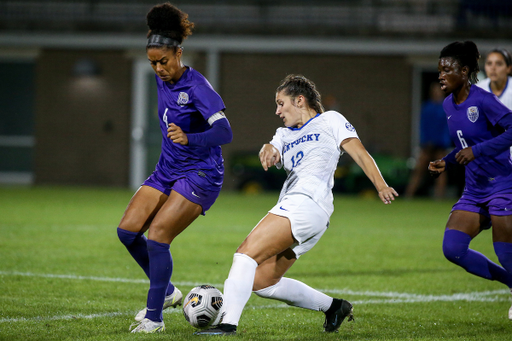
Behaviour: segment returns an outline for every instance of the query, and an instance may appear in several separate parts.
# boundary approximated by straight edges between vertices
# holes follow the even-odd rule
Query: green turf
[[[506,317],[511,302],[505,286],[470,275],[443,258],[441,247],[444,225],[453,201],[398,200],[388,207],[376,200],[340,196],[335,199],[335,210],[330,227],[314,249],[302,257],[287,274],[333,296],[343,297],[354,302],[356,322],[343,324],[338,334],[322,333],[323,314],[252,296],[243,314],[236,339],[245,340],[510,340],[512,324]],[[137,335],[127,332],[135,313],[144,306],[148,285],[143,273],[117,239],[116,227],[133,192],[126,190],[43,187],[39,188],[0,187],[0,340],[201,340],[209,337],[192,336],[194,330],[184,319],[180,309],[169,309],[164,315],[167,331],[158,335]],[[175,240],[171,248],[175,265],[173,279],[185,294],[196,284],[208,283],[221,286],[228,273],[234,250],[277,199],[277,193],[252,196],[224,192],[206,217],[201,217]],[[472,243],[472,247],[497,260],[493,252],[490,232],[485,232]]]

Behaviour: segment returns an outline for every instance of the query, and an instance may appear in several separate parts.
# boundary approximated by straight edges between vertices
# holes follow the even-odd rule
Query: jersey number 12
[[[292,162],[292,169],[299,165],[300,162],[304,156],[304,153],[301,151],[300,151],[295,155],[297,156],[292,156],[291,160]]]

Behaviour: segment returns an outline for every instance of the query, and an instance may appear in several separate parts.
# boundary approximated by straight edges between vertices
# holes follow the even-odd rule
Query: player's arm
[[[473,158],[477,158],[481,156],[494,156],[509,149],[512,145],[512,113],[509,113],[500,119],[497,124],[505,130],[503,133],[491,139],[477,144],[471,147],[473,156]]]
[[[211,116],[211,117],[208,121],[211,125],[210,129],[200,133],[191,133],[187,134],[183,132],[181,128],[177,126],[173,123],[169,124],[168,133],[167,137],[171,139],[175,143],[192,146],[209,147],[226,144],[231,142],[233,137],[231,128],[229,122],[223,113],[219,112]]]
[[[371,180],[378,192],[380,199],[386,204],[390,204],[398,194],[393,188],[388,186],[382,176],[374,160],[358,138],[348,138],[343,140],[340,147],[348,153],[361,168],[369,179]]]
[[[259,153],[259,156],[261,164],[265,171],[267,171],[269,167],[273,166],[279,163],[281,159],[280,153],[279,153],[278,149],[271,144],[264,144],[261,149]]]

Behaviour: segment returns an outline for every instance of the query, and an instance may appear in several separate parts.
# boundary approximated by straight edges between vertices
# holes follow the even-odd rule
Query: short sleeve
[[[343,141],[348,138],[359,138],[355,128],[350,123],[343,115],[335,111],[329,111],[322,114],[322,115],[326,115],[327,120],[332,128],[333,130],[334,137],[336,141],[339,147]]]
[[[504,116],[512,112],[512,111],[505,106],[494,94],[489,93],[489,95],[485,96],[482,101],[482,107],[486,116],[492,125],[496,125],[500,120]]]
[[[280,131],[281,128],[278,128],[271,141],[270,142],[281,154],[282,152],[283,144],[281,136]]]
[[[201,113],[205,120],[208,120],[211,116],[220,111],[225,111],[225,106],[223,101],[219,94],[210,86],[206,85],[197,85],[194,89],[194,94],[193,103],[197,110]]]
[[[274,146],[279,152],[281,156],[281,160],[280,161],[276,166],[279,170],[282,166],[282,156],[283,144],[280,132],[282,128],[278,128],[275,134],[270,142],[270,144]]]

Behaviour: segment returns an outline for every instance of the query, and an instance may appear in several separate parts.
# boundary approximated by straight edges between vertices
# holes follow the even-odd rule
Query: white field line
[[[339,295],[374,297],[383,297],[383,299],[351,300],[351,303],[355,305],[368,304],[383,304],[435,302],[473,301],[486,302],[509,301],[510,291],[505,289],[500,290],[465,293],[458,293],[450,295],[426,295],[392,292],[356,291],[346,289],[320,289],[321,292]],[[48,274],[39,274],[27,272],[16,272],[0,271],[0,276],[19,276],[68,279],[130,283],[143,283],[148,284],[149,280],[139,279],[114,278],[104,277],[68,275]],[[87,319],[125,315],[133,315],[137,312],[112,312],[87,315],[80,314],[74,315],[64,315],[49,317],[17,318],[0,318],[0,323],[7,323],[35,321],[65,320],[76,319]],[[274,305],[249,306],[245,309],[263,309],[288,308],[289,306],[285,304],[276,304]],[[186,282],[172,282],[177,285],[194,287],[206,283]],[[165,313],[181,313],[181,309],[166,309]],[[221,289],[223,284],[210,284]]]
[[[447,301],[454,301],[463,300],[472,301],[476,300],[480,301],[481,297],[511,294],[509,290],[505,289],[490,291],[466,293],[458,293],[450,295],[426,295],[405,293],[391,292],[359,291],[355,291],[347,289],[319,289],[321,292],[342,295],[376,297],[386,297],[394,300],[399,299],[403,301],[412,302]],[[69,275],[55,274],[40,274],[28,272],[16,272],[0,271],[0,275],[9,276],[44,277],[45,278],[57,278],[77,280],[86,280],[112,282],[133,283],[138,283],[149,284],[149,280],[145,279],[135,279],[88,276]],[[179,281],[173,282],[174,284],[182,286],[190,286],[192,287],[206,283]],[[222,288],[223,284],[216,284],[208,283],[218,288]],[[488,298],[483,301],[490,301]]]
[[[85,319],[89,319],[120,316],[126,315],[131,316],[135,316],[138,311],[127,311],[123,312],[117,312],[103,313],[84,315],[85,314],[65,315],[60,315],[48,317],[41,317],[41,316],[29,318],[1,318],[0,323],[6,323],[29,322],[51,321],[60,320]],[[181,308],[171,308],[163,311],[164,314],[183,314]]]
[[[145,279],[138,279],[116,278],[105,277],[87,276],[72,275],[50,274],[40,274],[28,272],[18,272],[14,271],[10,272],[4,271],[0,271],[0,276],[18,276],[35,277],[52,278],[56,278],[78,280],[85,280],[100,281],[111,282],[134,283],[140,283],[149,284],[149,280]],[[206,283],[186,282],[176,282],[172,281],[177,285],[186,286],[192,286],[192,287],[204,284]],[[216,287],[223,287],[223,284],[210,284]]]
[[[64,315],[48,317],[43,317],[23,318],[25,317],[17,318],[4,318],[0,319],[0,323],[8,323],[27,322],[48,321],[61,320],[84,319],[90,319],[102,317],[111,317],[124,315],[128,313],[114,312],[109,313],[105,313],[85,315],[84,314],[68,315]]]

